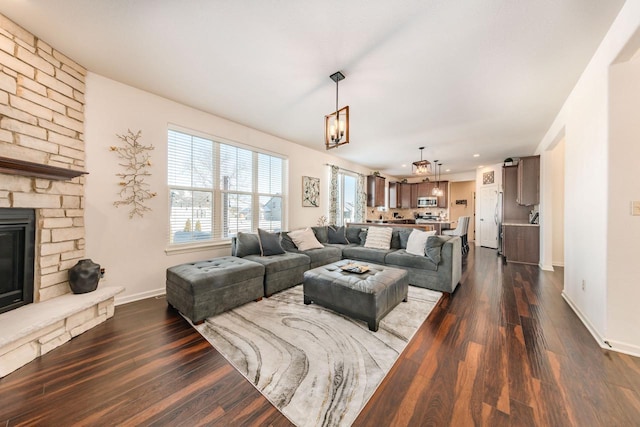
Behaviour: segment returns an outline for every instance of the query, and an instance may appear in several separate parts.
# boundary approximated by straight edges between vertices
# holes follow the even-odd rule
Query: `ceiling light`
[[[422,153],[425,147],[419,147],[419,148],[421,152],[421,160],[412,163],[415,168],[413,171],[414,174],[421,175],[425,175],[429,173],[430,173],[430,162],[427,160],[423,160],[422,155]]]
[[[480,154],[473,154],[473,158],[474,157],[476,158],[480,156]]]
[[[432,189],[432,195],[435,196],[439,196],[437,197],[443,196],[444,192],[443,191],[439,186],[440,182],[439,169],[440,171],[442,163],[438,163],[438,160],[435,160],[433,164],[435,169],[434,173],[435,173],[437,178],[437,182],[436,186]]]
[[[451,170],[450,169],[446,169],[445,172],[450,172]]]
[[[405,168],[408,166],[406,164],[402,164],[401,167]]]
[[[483,165],[479,165],[478,168],[479,169],[483,168],[485,166]]]
[[[329,76],[336,84],[336,107],[335,111],[325,116],[325,148],[328,150],[349,143],[349,107],[347,106],[340,109],[338,107],[338,82],[346,77],[339,71]]]

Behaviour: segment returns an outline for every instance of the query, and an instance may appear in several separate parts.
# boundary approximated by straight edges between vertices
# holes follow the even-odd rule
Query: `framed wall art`
[[[303,176],[302,179],[302,191],[303,189],[302,198],[302,207],[319,207],[320,179],[318,178]]]
[[[483,185],[492,184],[494,183],[494,171],[489,171],[491,172],[484,172],[483,175]]]

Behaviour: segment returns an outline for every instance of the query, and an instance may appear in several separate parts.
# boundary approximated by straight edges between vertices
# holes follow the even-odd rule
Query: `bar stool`
[[[468,228],[470,217],[466,216],[458,217],[458,223],[456,229],[452,230],[443,230],[442,235],[457,236],[461,237],[462,242],[461,248],[463,256],[469,252],[469,248],[467,236]]]

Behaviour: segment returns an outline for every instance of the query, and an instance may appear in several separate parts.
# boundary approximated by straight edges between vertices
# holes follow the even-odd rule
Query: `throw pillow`
[[[367,235],[367,229],[362,229],[359,233],[359,243],[362,247],[365,244]]]
[[[317,240],[321,243],[327,243],[328,241],[328,226],[314,226],[310,228],[313,230],[313,231]]]
[[[402,249],[406,249],[407,245],[408,239],[412,231],[413,230],[408,228],[400,231],[399,232],[400,248]]]
[[[435,230],[427,232],[414,229],[409,236],[407,244],[406,252],[410,254],[422,256],[426,255],[425,249],[428,237],[435,235]]]
[[[349,227],[347,225],[345,234],[347,239],[350,243],[359,243],[360,239],[359,235],[363,229],[359,227],[353,226]],[[363,242],[359,244],[363,244],[365,242]]]
[[[259,241],[258,237],[255,233],[250,233],[238,232],[236,237],[236,241],[235,256],[242,258],[248,255],[256,255],[261,253]]]
[[[289,235],[289,232],[283,231],[281,232],[280,233],[280,242],[282,247],[285,251],[286,252],[296,252],[298,251],[297,247]]]
[[[305,250],[324,248],[324,246],[317,240],[313,231],[310,227],[303,230],[292,231],[288,233],[289,236],[296,246],[300,251],[307,251]]]
[[[439,264],[441,257],[441,249],[446,240],[438,236],[433,235],[428,237],[425,247],[425,253],[428,258],[436,264]]]
[[[346,232],[344,226],[339,227],[333,226],[328,226],[328,243],[333,244],[350,244],[346,237]]]
[[[393,231],[391,227],[383,227],[373,226],[368,229],[366,240],[364,246],[366,248],[384,249],[389,250],[391,242],[392,232]]]
[[[279,240],[280,240],[278,235],[258,228],[258,238],[260,246],[260,252],[261,256],[268,256],[273,255],[284,254],[285,252],[282,247]]]

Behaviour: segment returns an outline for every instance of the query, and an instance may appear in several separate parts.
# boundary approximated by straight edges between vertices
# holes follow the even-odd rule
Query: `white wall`
[[[289,161],[289,184],[288,229],[315,225],[320,215],[328,215],[328,163],[366,174],[370,172],[367,168],[347,162],[324,151],[317,151],[148,93],[89,72],[87,78],[86,109],[86,162],[88,172],[85,194],[86,255],[106,269],[105,283],[125,286],[126,290],[116,302],[120,303],[164,293],[166,268],[177,264],[230,254],[229,244],[197,252],[167,255],[168,225],[167,153],[166,145],[168,124],[172,124],[287,156]],[[141,144],[153,144],[151,175],[147,181],[158,195],[148,202],[152,210],[142,218],[129,219],[127,207],[114,207],[112,203],[118,199],[118,178],[114,175],[120,171],[117,157],[108,147],[120,143],[115,135],[126,133],[127,129],[142,130]],[[321,177],[320,208],[301,207],[302,176]],[[320,134],[318,146],[324,148]]]
[[[621,347],[633,352],[634,345],[636,354],[640,352],[640,315],[638,315],[638,302],[640,298],[640,251],[637,246],[640,241],[640,216],[631,216],[631,200],[640,200],[640,175],[637,162],[640,157],[640,122],[638,115],[640,108],[640,59],[637,54],[634,61],[613,65],[610,70],[610,117],[609,148],[608,213],[607,296],[608,303],[607,318],[607,338],[614,347]]]
[[[608,74],[610,65],[640,25],[640,0],[628,0],[618,16],[538,147],[537,154],[543,154],[565,132],[565,271],[563,295],[601,345],[609,337],[626,337],[626,343],[616,343],[613,349],[640,354],[640,336],[625,331],[636,328],[640,323],[640,311],[609,300],[608,288],[617,289],[622,286],[628,301],[637,301],[640,296],[640,287],[623,284],[610,282],[619,278],[607,273],[612,266],[608,253],[612,245],[624,245],[626,241],[616,240],[618,233],[609,234],[610,217],[618,207],[610,205],[609,184],[609,170],[615,166],[609,156],[609,112],[608,107],[609,85]],[[549,186],[542,185],[542,201],[548,196]],[[616,311],[616,319],[625,319],[616,323],[606,320]],[[625,268],[625,274],[631,270],[638,274],[637,265]],[[629,159],[633,157],[627,156],[626,167],[633,167]],[[589,215],[584,214],[584,207],[589,207]],[[546,168],[543,173],[550,174],[552,169]],[[543,181],[551,182],[546,176]],[[586,285],[582,290],[583,279]]]
[[[551,180],[553,184],[551,194],[552,212],[551,212],[553,224],[552,231],[552,266],[564,266],[564,180],[565,144],[563,138],[551,152]],[[590,208],[589,206],[583,206],[586,215]]]

